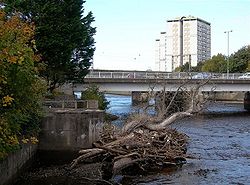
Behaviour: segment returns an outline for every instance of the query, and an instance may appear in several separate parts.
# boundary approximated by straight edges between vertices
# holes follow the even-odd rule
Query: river
[[[202,115],[181,120],[172,125],[172,127],[186,134],[190,137],[188,149],[188,154],[193,157],[187,158],[187,163],[180,168],[174,169],[166,169],[160,172],[144,176],[135,176],[131,177],[123,176],[118,176],[114,179],[121,184],[126,185],[138,184],[141,185],[162,185],[166,184],[177,185],[226,185],[230,184],[235,185],[245,185],[250,184],[250,113],[244,110],[242,104],[217,103],[213,103]],[[131,104],[131,97],[127,96],[113,95],[105,95],[110,102],[109,112],[122,118],[126,118],[128,114],[134,111],[135,109]],[[53,185],[58,184],[63,185],[74,184],[74,182],[67,182],[67,176],[65,181],[61,182],[64,177],[60,177],[60,182],[57,177],[56,179],[47,179],[37,182],[24,181],[23,183],[17,183],[18,185],[31,184],[49,184]],[[119,120],[114,122],[116,126],[121,127],[123,121]]]
[[[135,177],[120,177],[119,182],[125,185],[131,184],[158,185],[168,184],[185,185],[200,185],[215,184],[226,185],[230,184],[245,185],[250,184],[250,114],[244,110],[242,104],[214,103],[206,110],[204,115],[188,118],[175,123],[172,127],[186,134],[190,137],[188,152],[195,159],[188,159],[186,164],[180,168],[172,171],[166,170],[160,173],[145,176]],[[129,96],[107,95],[106,97],[111,103],[109,111],[112,113],[122,117],[132,111],[131,100]],[[121,124],[118,121],[118,126]]]

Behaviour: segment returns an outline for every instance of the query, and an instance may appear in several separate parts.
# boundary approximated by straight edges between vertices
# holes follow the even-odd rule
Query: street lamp
[[[180,66],[184,65],[183,64],[183,19],[187,17],[183,16],[179,19],[180,23]]]
[[[226,33],[227,33],[227,54],[228,52],[227,61],[227,80],[229,77],[229,33],[233,31],[231,30],[223,32]]]

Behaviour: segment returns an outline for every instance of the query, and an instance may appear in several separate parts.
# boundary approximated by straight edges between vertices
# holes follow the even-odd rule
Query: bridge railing
[[[118,78],[125,79],[172,79],[189,79],[193,77],[199,73],[197,72],[189,72],[191,73],[183,72],[175,72],[171,73],[165,72],[142,71],[90,71],[86,78],[113,78],[120,79]],[[228,75],[225,73],[209,73],[212,79],[238,79],[240,78],[238,77],[243,75],[243,73],[229,73],[229,75]]]
[[[143,79],[152,78],[150,79],[157,78],[185,78],[189,76],[187,73],[173,73],[155,72],[100,72],[92,71],[85,77],[88,78],[139,78]]]

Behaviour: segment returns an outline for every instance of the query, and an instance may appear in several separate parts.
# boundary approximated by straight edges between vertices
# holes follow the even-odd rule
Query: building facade
[[[209,23],[199,18],[194,17],[190,16],[188,17],[184,17],[178,18],[171,20],[167,20],[167,28],[166,32],[161,32],[160,39],[156,39],[155,62],[155,71],[164,71],[171,72],[175,70],[175,68],[183,65],[188,62],[190,66],[197,66],[198,63],[207,60],[211,58],[211,27]]]

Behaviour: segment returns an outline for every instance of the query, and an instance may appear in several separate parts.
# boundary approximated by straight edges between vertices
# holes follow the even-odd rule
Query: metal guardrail
[[[64,100],[60,101],[52,100],[45,100],[47,101],[43,101],[43,106],[49,108],[66,109],[98,109],[98,101],[96,100]]]
[[[174,79],[203,79],[201,78],[195,78],[195,75],[199,74],[197,73],[199,72],[194,72],[188,73],[184,72],[174,73],[163,72],[143,71],[90,71],[88,75],[84,78],[111,78],[120,79],[118,78],[125,79]],[[242,73],[229,73],[228,77],[226,73],[207,73],[210,77],[208,78],[216,79],[220,79],[227,80],[227,79],[231,80],[235,80],[235,79],[239,80],[243,80],[245,79],[240,79],[238,78],[244,74]]]

